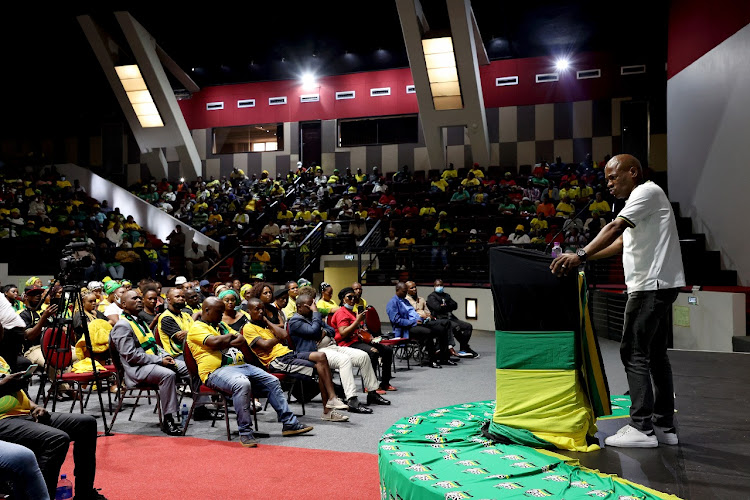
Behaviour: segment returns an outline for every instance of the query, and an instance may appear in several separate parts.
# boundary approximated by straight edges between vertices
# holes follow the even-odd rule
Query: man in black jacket
[[[456,354],[460,357],[470,358],[476,358],[480,357],[479,353],[473,351],[469,345],[469,341],[473,331],[472,325],[464,321],[459,320],[453,313],[458,307],[457,303],[453,300],[449,294],[444,292],[443,281],[437,278],[434,283],[434,291],[427,297],[427,305],[435,319],[448,319],[451,323],[451,332],[458,342],[460,346],[460,351]]]

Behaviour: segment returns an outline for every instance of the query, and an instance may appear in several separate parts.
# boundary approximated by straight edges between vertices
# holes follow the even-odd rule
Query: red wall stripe
[[[668,78],[671,78],[738,31],[750,22],[750,1],[741,0],[672,0],[669,18],[668,41]]]
[[[409,68],[322,77],[315,88],[305,88],[297,81],[264,82],[207,87],[194,94],[191,99],[178,101],[190,129],[255,124],[418,113],[416,94],[406,94],[406,86],[414,83]],[[608,55],[600,53],[586,53],[571,59],[571,68],[562,74],[559,82],[536,84],[535,74],[554,72],[554,59],[546,57],[493,61],[490,65],[479,67],[486,108],[601,99],[626,96],[644,92],[647,82],[646,75],[620,76],[620,66]],[[603,75],[598,79],[577,80],[575,70],[601,69]],[[495,78],[518,75],[519,85],[496,87]],[[370,97],[370,88],[391,87],[391,96]],[[300,95],[320,93],[320,102],[300,103]],[[356,91],[356,99],[335,100],[335,92]],[[237,101],[243,99],[256,99],[256,107],[237,109]],[[287,96],[287,105],[269,106],[268,98]],[[224,101],[224,110],[206,111],[206,103]],[[663,71],[663,68],[647,68],[648,72]]]

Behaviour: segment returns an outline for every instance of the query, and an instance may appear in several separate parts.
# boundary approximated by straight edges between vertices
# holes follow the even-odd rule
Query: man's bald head
[[[643,180],[643,171],[642,166],[639,160],[633,156],[628,154],[621,154],[613,157],[608,161],[605,167],[612,165],[612,167],[620,171],[632,171],[636,176],[638,183]]]
[[[216,323],[220,322],[225,308],[224,302],[216,297],[208,297],[203,301],[202,308],[202,314],[201,316],[202,320],[208,323]]]

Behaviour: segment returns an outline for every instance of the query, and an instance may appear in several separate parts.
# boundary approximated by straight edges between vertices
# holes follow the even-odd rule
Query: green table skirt
[[[435,409],[400,419],[381,438],[378,451],[381,486],[381,498],[406,500],[482,498],[520,499],[525,498],[563,498],[567,500],[601,498],[620,500],[677,498],[629,482],[623,479],[589,470],[579,466],[577,462],[559,454],[518,445],[501,445],[483,437],[480,426],[492,419],[495,401],[483,401]],[[627,415],[629,399],[613,395],[612,402]]]

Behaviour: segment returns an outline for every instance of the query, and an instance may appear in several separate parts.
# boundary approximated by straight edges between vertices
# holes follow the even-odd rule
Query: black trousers
[[[469,341],[473,332],[473,327],[470,323],[456,319],[450,319],[452,334],[458,342],[461,351],[468,351],[469,347]]]
[[[46,425],[35,421],[29,416],[19,416],[7,417],[0,420],[0,440],[19,444],[33,451],[45,480],[49,492],[50,498],[54,498],[61,467],[64,461],[71,441],[75,442],[73,455],[74,459],[75,491],[77,495],[89,495],[93,488],[96,465],[97,422],[92,416],[72,413],[51,413],[51,421]]]
[[[372,343],[372,344],[359,341],[348,346],[366,352],[369,356],[373,367],[376,367],[378,362],[378,358],[382,358],[382,368],[380,385],[381,389],[390,386],[391,370],[393,362],[393,351],[389,346],[385,346],[378,343]]]
[[[620,353],[627,377],[632,402],[630,412],[632,426],[641,431],[650,431],[655,424],[661,427],[672,427],[674,414],[674,391],[671,367],[667,352],[669,329],[668,314],[679,293],[679,288],[650,291],[637,291],[629,293],[626,307]]]
[[[450,320],[432,320],[425,323],[413,327],[409,329],[409,338],[416,340],[421,344],[424,343],[430,356],[430,361],[437,361],[436,348],[436,343],[440,352],[440,360],[444,361],[448,359],[450,355],[448,346],[450,337]]]

